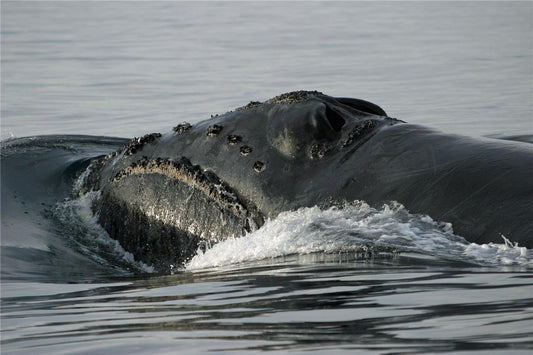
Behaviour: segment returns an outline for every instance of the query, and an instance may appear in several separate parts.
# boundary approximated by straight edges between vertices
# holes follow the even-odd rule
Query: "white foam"
[[[533,254],[527,248],[518,246],[518,244],[510,242],[506,237],[502,235],[503,244],[493,243],[484,244],[480,245],[475,243],[468,244],[464,250],[464,254],[471,258],[482,262],[486,264],[501,265],[513,265],[517,264],[529,267],[533,267]]]
[[[299,209],[295,211],[281,213],[275,220],[268,220],[262,228],[240,238],[230,238],[210,248],[204,253],[200,251],[185,267],[189,270],[193,270],[272,258],[294,254],[302,255],[319,252],[326,253],[336,253],[357,252],[366,247],[370,247],[377,251],[393,249],[402,252],[413,252],[427,254],[443,259],[458,260],[484,265],[514,265],[531,266],[533,258],[529,250],[508,244],[489,244],[480,246],[466,242],[463,238],[455,235],[451,224],[435,222],[429,216],[411,214],[399,203],[386,204],[380,209],[376,209],[363,202],[357,201],[341,209],[333,208],[322,210],[317,207]]]

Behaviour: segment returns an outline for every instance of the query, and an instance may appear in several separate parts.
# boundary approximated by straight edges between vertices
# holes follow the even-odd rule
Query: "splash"
[[[502,235],[503,244],[496,243],[480,244],[472,243],[466,246],[464,253],[467,256],[478,261],[498,265],[512,265],[517,264],[530,267],[533,267],[533,256],[530,250],[524,247],[520,247],[517,243],[513,243],[504,236]]]
[[[204,252],[200,252],[185,266],[189,270],[193,270],[266,259],[295,254],[302,255],[314,253],[357,253],[363,251],[375,253],[395,251],[420,253],[433,256],[440,259],[460,261],[480,265],[519,265],[528,267],[533,266],[533,257],[528,249],[519,247],[510,243],[479,245],[469,243],[463,238],[454,234],[452,226],[448,223],[437,222],[425,215],[410,214],[400,203],[385,204],[379,209],[373,208],[360,200],[340,208],[335,207],[324,210],[317,207],[303,208],[294,211],[281,213],[277,218],[267,221],[263,227],[240,238],[231,238],[213,246]]]

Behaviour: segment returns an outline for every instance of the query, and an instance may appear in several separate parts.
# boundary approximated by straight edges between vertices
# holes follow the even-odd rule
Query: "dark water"
[[[60,293],[54,284],[8,285],[4,291],[3,350],[7,352],[16,349],[26,352],[67,353],[198,353],[210,351],[233,352],[237,350],[272,350],[282,352],[289,350],[339,351],[369,353],[400,353],[470,351],[479,350],[483,353],[526,353],[532,349],[531,306],[531,275],[526,273],[491,270],[432,262],[404,256],[400,258],[378,257],[368,260],[349,258],[340,261],[332,259],[288,257],[257,265],[247,265],[214,271],[186,273],[170,276],[111,281],[106,283],[63,285]],[[31,294],[20,293],[30,285],[35,288]]]
[[[1,274],[1,352],[57,354],[135,353],[276,352],[416,353],[420,352],[522,354],[533,353],[533,256],[531,250],[507,244],[472,245],[453,233],[453,227],[410,212],[395,204],[374,210],[361,201],[345,211],[306,209],[283,214],[252,235],[222,243],[191,261],[186,269],[173,275],[159,275],[135,260],[103,231],[89,207],[94,196],[77,194],[77,181],[92,158],[111,152],[126,142],[123,138],[155,131],[167,131],[179,121],[197,121],[255,100],[262,100],[293,89],[316,89],[332,95],[361,97],[378,103],[392,116],[451,132],[533,142],[533,4],[529,2],[430,3],[235,3],[1,2],[2,30]],[[356,247],[361,242],[388,246],[370,254]],[[52,136],[6,139],[46,134]]]

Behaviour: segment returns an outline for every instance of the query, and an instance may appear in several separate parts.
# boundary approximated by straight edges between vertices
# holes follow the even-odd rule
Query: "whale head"
[[[267,218],[272,218],[281,212],[305,206],[319,205],[344,200],[343,190],[351,180],[350,169],[361,169],[354,162],[357,153],[378,131],[401,122],[388,116],[379,106],[363,100],[331,97],[315,91],[298,91],[277,96],[264,102],[253,101],[242,107],[194,124],[183,122],[164,134],[152,134],[133,139],[126,147],[94,163],[86,181],[87,188],[101,191],[100,197],[94,204],[94,209],[107,232],[138,258],[165,271],[172,265],[181,265],[200,249],[205,248],[230,236],[239,236],[259,228]]]

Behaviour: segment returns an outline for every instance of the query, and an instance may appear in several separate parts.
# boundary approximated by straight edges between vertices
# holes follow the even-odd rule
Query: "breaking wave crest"
[[[185,267],[189,270],[194,270],[267,259],[290,255],[305,255],[314,253],[341,254],[411,253],[430,255],[439,259],[457,261],[486,266],[517,265],[525,267],[533,267],[533,257],[531,251],[526,248],[514,245],[502,236],[502,244],[491,243],[482,245],[468,242],[461,237],[454,234],[451,224],[437,222],[425,215],[410,214],[400,203],[385,204],[379,209],[373,208],[363,202],[358,201],[341,208],[334,207],[324,210],[317,207],[303,208],[294,211],[281,213],[277,218],[267,221],[262,228],[241,238],[230,238],[213,246],[204,252],[200,251]]]

